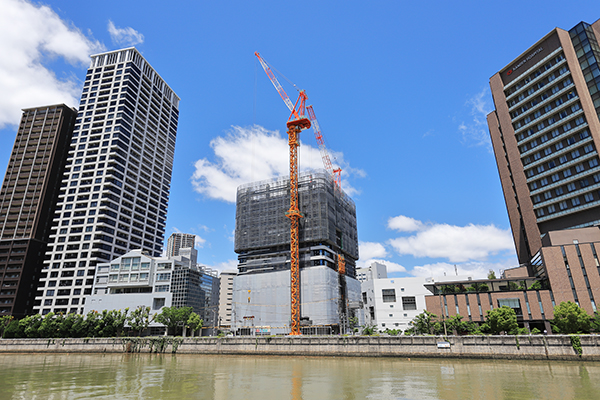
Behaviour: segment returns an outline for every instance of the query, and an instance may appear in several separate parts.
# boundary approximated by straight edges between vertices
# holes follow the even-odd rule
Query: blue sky
[[[287,174],[287,149],[284,134],[288,111],[254,56],[255,51],[309,95],[335,165],[343,167],[342,185],[356,202],[362,266],[375,259],[386,263],[392,276],[427,276],[458,272],[480,277],[488,272],[517,265],[505,206],[484,116],[493,109],[488,79],[556,26],[567,30],[582,20],[592,23],[600,17],[600,4],[596,1],[491,2],[323,1],[294,2],[272,1],[187,2],[135,1],[64,1],[33,2],[0,0],[0,170],[7,165],[22,108],[63,102],[77,107],[89,54],[135,45],[182,100],[166,236],[176,231],[196,234],[200,262],[221,270],[235,266],[232,237],[235,226],[235,188],[238,184]],[[316,168],[322,165],[312,130],[302,133],[301,168]],[[293,101],[298,97],[294,88],[279,77]]]

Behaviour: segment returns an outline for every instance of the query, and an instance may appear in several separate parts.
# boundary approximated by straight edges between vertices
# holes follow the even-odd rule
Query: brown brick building
[[[568,31],[557,28],[549,33],[490,78],[490,86],[496,109],[487,116],[488,124],[520,266],[504,272],[502,279],[464,282],[453,285],[431,284],[430,289],[436,295],[426,298],[427,309],[435,314],[449,316],[458,314],[473,321],[483,321],[487,310],[504,305],[514,308],[522,325],[550,330],[549,320],[553,319],[553,307],[563,301],[575,301],[591,315],[597,310],[596,302],[600,295],[600,266],[598,262],[600,246],[600,161],[597,150],[600,143],[600,45],[600,20],[590,25],[583,21]]]
[[[43,107],[25,109],[17,133],[13,150],[0,192],[0,316],[5,315],[23,316],[31,313],[38,281],[40,276],[51,224],[57,200],[76,115],[76,111],[64,105],[54,105]]]

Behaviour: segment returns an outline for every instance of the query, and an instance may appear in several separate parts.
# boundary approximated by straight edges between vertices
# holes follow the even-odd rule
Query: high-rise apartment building
[[[598,155],[600,140],[600,45],[600,20],[592,24],[582,22],[568,31],[556,28],[512,61],[489,80],[496,109],[487,118],[519,260],[523,264],[529,262],[542,246],[542,237],[551,231],[600,225],[600,161]]]
[[[173,233],[169,238],[167,244],[167,257],[179,256],[179,250],[183,248],[195,248],[195,235],[191,234],[181,233],[177,233]]]
[[[155,257],[161,254],[170,186],[178,119],[179,98],[134,47],[91,56],[91,64],[86,76],[75,127],[50,234],[50,241],[35,302],[34,311],[44,314],[51,312],[83,312],[84,296],[91,294],[96,264],[108,262],[132,249],[140,249]]]
[[[51,221],[55,208],[77,112],[64,104],[24,109],[6,174],[0,192],[0,315],[13,315],[19,317],[31,313],[38,281],[41,275],[41,264],[49,238]]]

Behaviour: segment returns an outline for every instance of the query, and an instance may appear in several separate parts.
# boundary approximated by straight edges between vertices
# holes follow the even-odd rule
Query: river
[[[292,357],[138,354],[0,354],[0,399],[146,399],[258,399],[262,400],[309,399],[507,399],[598,399],[600,395],[600,363],[589,362],[479,360],[437,359],[313,357]]]

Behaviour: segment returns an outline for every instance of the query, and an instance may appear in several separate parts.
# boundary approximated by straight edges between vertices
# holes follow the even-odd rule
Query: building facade
[[[2,186],[0,190],[0,315],[10,315],[21,317],[32,312],[38,279],[43,276],[47,276],[48,272],[41,273],[41,265],[48,242],[63,172],[70,144],[76,117],[76,111],[64,105],[53,105],[24,110]]]
[[[183,248],[195,248],[195,235],[191,234],[181,233],[173,233],[169,238],[167,244],[167,256],[170,257],[179,255],[179,250]]]
[[[597,148],[600,143],[600,75],[598,62],[600,58],[600,20],[591,25],[582,22],[568,31],[556,28],[494,75],[489,81],[496,109],[487,118],[518,257],[520,263],[528,263],[542,245],[542,236],[549,231],[596,225],[600,223],[600,164]]]
[[[233,279],[237,274],[237,270],[230,270],[228,271],[223,271],[220,275],[219,313],[219,320],[218,325],[220,330],[229,330],[231,327],[233,300]]]
[[[50,242],[42,269],[46,276],[41,278],[35,300],[34,312],[45,314],[51,312],[83,312],[84,296],[91,294],[96,264],[109,261],[126,253],[132,249],[140,249],[154,256],[161,256],[177,129],[179,98],[134,47],[91,56],[91,64],[86,76],[75,127],[50,234]]]

